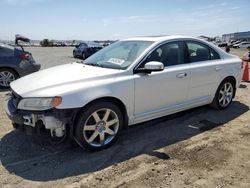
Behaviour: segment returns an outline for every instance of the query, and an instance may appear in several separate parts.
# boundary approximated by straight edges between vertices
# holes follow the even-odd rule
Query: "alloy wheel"
[[[97,110],[90,115],[85,123],[83,127],[83,135],[88,144],[94,147],[100,147],[109,144],[115,137],[119,129],[119,120],[118,116],[113,110],[106,108],[102,109]]]
[[[233,87],[231,83],[230,82],[226,82],[221,88],[219,92],[219,104],[223,107],[227,107],[230,103],[233,97]]]
[[[5,87],[9,87],[11,82],[15,80],[16,79],[14,74],[8,71],[1,71],[0,74],[0,86]]]

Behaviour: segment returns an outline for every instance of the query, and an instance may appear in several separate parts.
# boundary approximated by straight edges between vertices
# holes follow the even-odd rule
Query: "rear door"
[[[223,66],[220,59],[219,54],[214,50],[208,46],[202,43],[195,41],[186,41],[186,45],[189,58],[190,78],[188,93],[188,99],[190,103],[206,103],[212,99],[220,81],[221,73]]]

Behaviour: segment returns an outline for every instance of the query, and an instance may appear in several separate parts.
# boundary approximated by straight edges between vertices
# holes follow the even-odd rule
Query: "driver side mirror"
[[[164,66],[163,63],[155,61],[150,61],[152,62],[147,62],[144,67],[146,70],[155,71],[160,71],[164,70]]]
[[[164,64],[160,62],[154,61],[149,61],[151,62],[147,62],[144,66],[144,68],[140,68],[136,70],[135,69],[135,73],[146,73],[150,74],[151,72],[162,71],[164,70]]]

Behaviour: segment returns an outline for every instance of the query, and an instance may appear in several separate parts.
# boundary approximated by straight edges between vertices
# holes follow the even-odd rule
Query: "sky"
[[[202,35],[211,36],[219,36],[226,33],[245,31],[250,31],[250,17],[249,13],[250,7],[250,0],[205,0],[207,1],[199,0],[0,0],[0,40],[13,40],[15,34],[21,34],[35,40],[40,40],[45,38],[59,40],[114,40],[124,38],[139,36],[164,35],[175,35],[198,36]]]

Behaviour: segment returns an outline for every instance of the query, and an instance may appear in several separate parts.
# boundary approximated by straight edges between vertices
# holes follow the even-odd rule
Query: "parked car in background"
[[[246,47],[250,46],[250,42],[240,42],[242,43],[235,44],[234,43],[233,48],[248,48]]]
[[[222,43],[217,43],[218,47],[226,47],[228,44],[225,42],[220,42]]]
[[[234,47],[232,46],[240,43],[241,43],[241,41],[232,41],[231,43],[230,41],[229,47]]]
[[[246,61],[250,62],[250,51],[248,52],[246,52],[243,56],[243,60]]]
[[[73,53],[73,57],[78,57],[84,59],[88,58],[90,56],[98,51],[103,48],[102,46],[97,43],[93,42],[83,42],[85,43],[81,43],[74,48]]]
[[[9,88],[11,82],[17,79],[18,78],[37,71],[40,69],[41,65],[35,62],[33,58],[31,53],[24,50],[23,46],[19,44],[19,41],[27,42],[31,41],[30,40],[26,38],[19,35],[17,35],[16,38],[14,47],[6,44],[0,43],[0,89],[4,89]]]
[[[195,38],[178,36],[164,36],[160,37],[140,37],[118,41],[104,48],[80,63],[72,63],[55,67],[37,72],[11,83],[12,96],[8,100],[6,106],[6,112],[12,121],[15,128],[40,130],[48,130],[52,138],[63,139],[68,135],[81,146],[89,150],[100,150],[108,147],[116,141],[122,128],[163,116],[196,107],[209,104],[213,107],[220,110],[225,109],[230,105],[240,84],[242,76],[242,60],[235,56],[228,53],[209,42]]]

